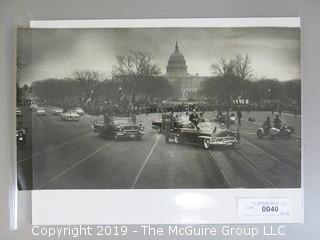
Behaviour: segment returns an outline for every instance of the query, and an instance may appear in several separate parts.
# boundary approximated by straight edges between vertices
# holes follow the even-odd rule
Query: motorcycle
[[[268,132],[267,130],[261,127],[257,129],[257,137],[261,139],[266,138],[274,139],[275,138],[285,139],[289,139],[294,132],[294,131],[293,127],[289,126],[288,126],[285,124],[284,124],[279,128],[271,127]]]

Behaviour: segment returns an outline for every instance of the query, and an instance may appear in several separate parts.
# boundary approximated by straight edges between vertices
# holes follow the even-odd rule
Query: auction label
[[[238,200],[238,216],[243,217],[258,217],[262,216],[281,217],[286,217],[290,215],[291,207],[291,203],[290,199],[286,198],[241,198],[239,199]]]

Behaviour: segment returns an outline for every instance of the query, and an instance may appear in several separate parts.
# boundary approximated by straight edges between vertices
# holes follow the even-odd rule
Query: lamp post
[[[272,116],[274,113],[274,108],[272,98],[272,92],[271,88],[268,88],[269,100],[270,101]]]
[[[119,93],[119,104],[121,104],[122,92],[122,87],[120,86],[118,87]]]

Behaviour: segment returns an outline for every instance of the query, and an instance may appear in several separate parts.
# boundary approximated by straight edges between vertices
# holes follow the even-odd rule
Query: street
[[[240,127],[241,142],[233,148],[218,147],[206,150],[199,146],[180,144],[167,144],[163,136],[151,128],[152,121],[162,118],[160,113],[146,115],[142,114],[137,116],[137,123],[142,123],[145,128],[145,134],[141,141],[129,141],[123,140],[117,141],[100,138],[97,134],[92,131],[91,126],[95,121],[104,119],[101,117],[87,115],[81,116],[80,122],[71,122],[61,121],[59,116],[52,115],[52,107],[47,106],[47,116],[36,116],[28,108],[23,108],[24,124],[28,126],[27,141],[26,146],[18,146],[18,177],[23,189],[29,189],[31,184],[33,189],[157,189],[190,188],[296,188],[301,186],[301,119],[299,115],[296,119],[292,114],[283,113],[281,119],[295,128],[295,133],[289,140],[273,139],[257,139],[256,130],[267,116],[274,117],[270,112],[259,112],[243,113],[242,123]],[[206,112],[204,118],[213,119],[217,112]],[[257,121],[253,123],[247,121],[248,117],[254,117]],[[230,127],[235,130],[237,125]]]

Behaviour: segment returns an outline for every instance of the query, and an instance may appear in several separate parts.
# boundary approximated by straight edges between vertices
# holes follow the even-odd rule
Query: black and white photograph
[[[300,27],[210,27],[187,28],[110,28],[88,29],[45,29],[19,28],[17,34],[16,112],[17,180],[19,190],[61,189],[168,189],[301,188],[301,88],[302,84],[300,63],[301,53]]]

